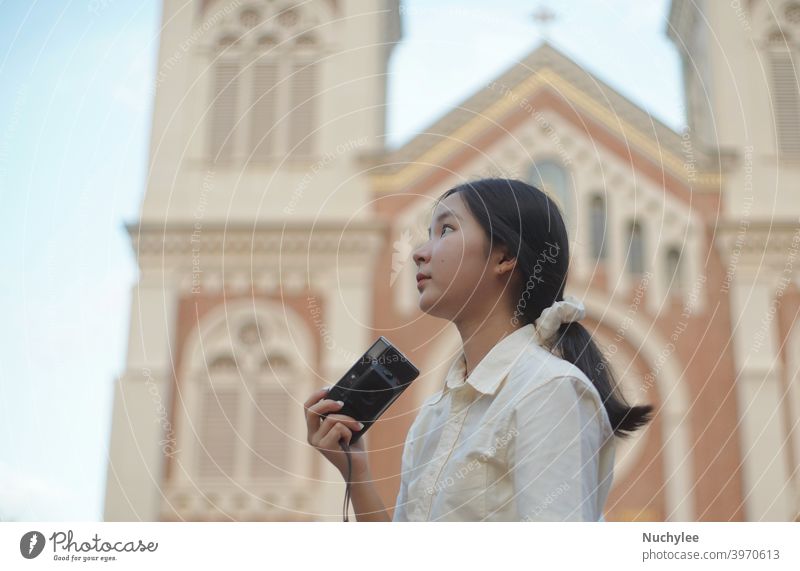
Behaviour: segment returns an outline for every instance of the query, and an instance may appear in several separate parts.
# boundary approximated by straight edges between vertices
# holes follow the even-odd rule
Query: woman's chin
[[[423,290],[420,294],[418,302],[418,306],[420,310],[425,313],[430,314],[434,304],[429,301],[429,296],[427,296],[425,291]]]
[[[433,317],[441,318],[445,318],[443,314],[444,313],[441,306],[434,298],[431,302],[429,296],[425,296],[427,292],[423,291],[420,296],[418,304],[420,311]]]

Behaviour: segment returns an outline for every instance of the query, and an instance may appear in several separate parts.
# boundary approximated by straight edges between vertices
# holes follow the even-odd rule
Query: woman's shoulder
[[[573,394],[576,399],[586,402],[589,407],[601,410],[606,422],[610,425],[601,395],[588,376],[577,366],[543,349],[522,356],[510,372],[508,380],[508,392],[514,395],[513,399],[518,403],[528,396],[537,391],[557,391],[568,394]]]
[[[509,371],[509,385],[522,385],[529,390],[533,390],[559,377],[573,377],[593,387],[591,381],[580,368],[539,346],[533,346],[522,354]]]

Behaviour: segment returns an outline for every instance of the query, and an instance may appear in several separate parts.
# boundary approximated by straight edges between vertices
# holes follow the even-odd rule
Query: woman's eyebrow
[[[441,213],[435,218],[434,223],[434,224],[439,221],[443,219],[451,216],[456,218],[460,220],[460,217],[454,212],[453,212],[446,211]],[[428,235],[430,238],[431,231],[431,227],[429,227],[428,230]]]

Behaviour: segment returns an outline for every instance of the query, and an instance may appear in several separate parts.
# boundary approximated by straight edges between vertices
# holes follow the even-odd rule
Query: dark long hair
[[[534,323],[544,309],[563,298],[569,267],[569,246],[567,229],[558,206],[545,192],[520,180],[496,178],[487,178],[461,184],[445,192],[438,201],[458,192],[489,238],[489,249],[498,244],[505,245],[511,255],[516,257],[515,276],[519,293],[513,319],[525,324]],[[624,438],[652,420],[653,409],[652,405],[630,406],[619,390],[610,365],[584,326],[576,321],[561,324],[550,350],[576,366],[587,375],[601,396],[616,436]]]

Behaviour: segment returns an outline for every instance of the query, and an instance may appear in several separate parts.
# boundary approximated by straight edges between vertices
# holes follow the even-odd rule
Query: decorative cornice
[[[370,256],[377,252],[385,241],[386,223],[371,220],[342,223],[276,223],[228,227],[220,225],[182,223],[154,224],[127,224],[126,227],[131,238],[133,247],[138,257],[151,256],[191,255],[193,251],[201,250],[204,255],[289,255],[307,252],[330,254],[353,254]]]
[[[753,222],[744,219],[739,222],[731,221],[718,224],[716,229],[715,244],[725,264],[745,265],[752,268],[766,266],[770,268],[765,274],[773,275],[773,271],[779,271],[788,269],[791,274],[797,274],[793,266],[800,265],[800,222],[787,221]]]
[[[234,484],[210,486],[201,489],[194,483],[187,485],[168,483],[163,486],[159,517],[163,521],[212,521],[233,519],[237,521],[274,521],[278,520],[313,521],[314,518],[307,516],[311,501],[311,490],[283,483],[253,485],[245,488]]]

